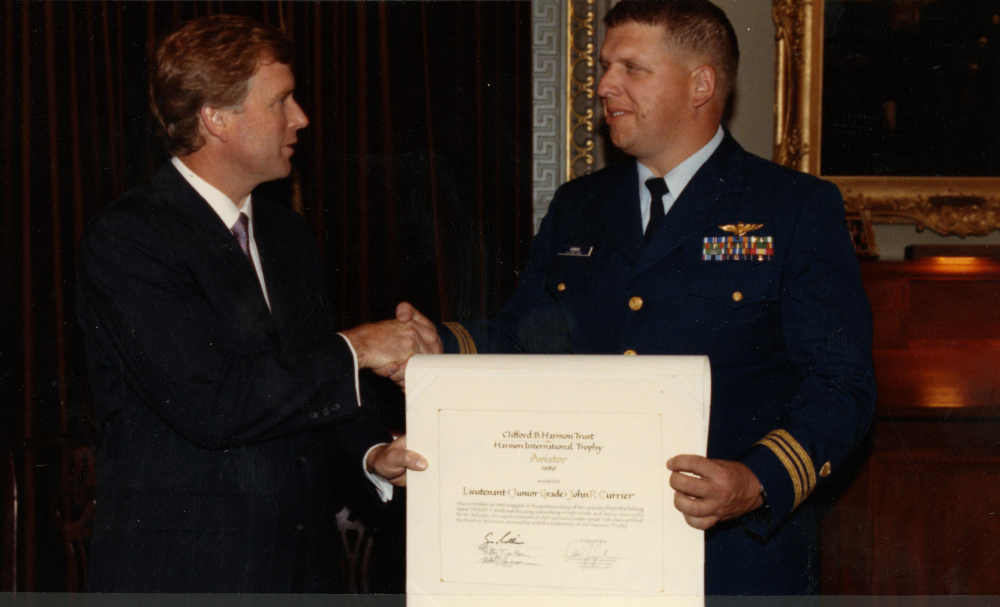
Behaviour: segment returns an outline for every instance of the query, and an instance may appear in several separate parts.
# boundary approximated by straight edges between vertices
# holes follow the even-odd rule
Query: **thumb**
[[[393,441],[393,446],[402,449],[406,450],[406,435],[402,434]]]
[[[401,323],[408,323],[413,318],[414,312],[413,306],[407,302],[402,302],[397,305],[396,312],[396,319]]]

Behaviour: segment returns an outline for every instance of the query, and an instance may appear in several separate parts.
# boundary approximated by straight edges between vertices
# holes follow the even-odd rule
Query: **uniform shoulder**
[[[782,187],[797,190],[810,191],[823,186],[835,187],[833,184],[816,176],[805,173],[783,166],[772,161],[746,152],[746,169],[745,173],[748,183],[752,186]]]
[[[630,173],[635,173],[635,159],[629,159],[573,179],[563,184],[559,189],[589,189],[605,183],[615,183],[624,178]]]
[[[778,164],[751,154],[747,153],[744,165],[744,178],[743,191],[746,202],[772,209],[776,221],[790,229],[803,218],[816,218],[818,213],[828,219],[837,216],[843,217],[844,209],[843,198],[837,186],[814,175],[810,175]],[[840,219],[839,225],[843,225]]]
[[[636,176],[635,160],[630,159],[625,161],[603,168],[592,173],[575,178],[565,183],[559,187],[553,199],[553,204],[566,200],[571,200],[575,206],[582,199],[587,199],[605,194],[612,189],[617,187],[630,176]]]

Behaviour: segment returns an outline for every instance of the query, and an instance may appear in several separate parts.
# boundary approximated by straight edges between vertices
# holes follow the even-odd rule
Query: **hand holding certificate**
[[[689,527],[673,506],[674,490],[669,486],[666,460],[680,453],[705,455],[711,382],[705,357],[438,356],[412,358],[407,373],[407,420],[409,447],[430,460],[429,472],[410,476],[408,494],[408,595],[435,597],[429,604],[444,604],[449,595],[482,594],[701,596],[703,592],[703,533]]]

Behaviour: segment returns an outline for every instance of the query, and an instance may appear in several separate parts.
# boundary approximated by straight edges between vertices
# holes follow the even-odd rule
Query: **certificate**
[[[704,586],[704,533],[689,527],[674,506],[666,460],[679,453],[706,455],[710,397],[710,372],[706,357],[544,356],[437,355],[412,357],[407,368],[407,447],[424,455],[431,464],[426,472],[407,475],[407,592],[410,605],[470,604],[470,594],[482,605],[488,598],[516,594],[574,597],[574,604],[586,596],[629,595],[637,597],[702,597]]]

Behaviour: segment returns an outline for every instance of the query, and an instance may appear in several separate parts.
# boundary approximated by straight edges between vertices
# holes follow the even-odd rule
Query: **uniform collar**
[[[720,124],[716,133],[710,141],[702,148],[686,159],[664,176],[668,189],[674,200],[678,198],[699,169],[704,165],[721,144],[725,135],[725,131]],[[636,161],[639,183],[639,191],[642,191],[647,180],[655,177],[654,172],[637,160]]]

